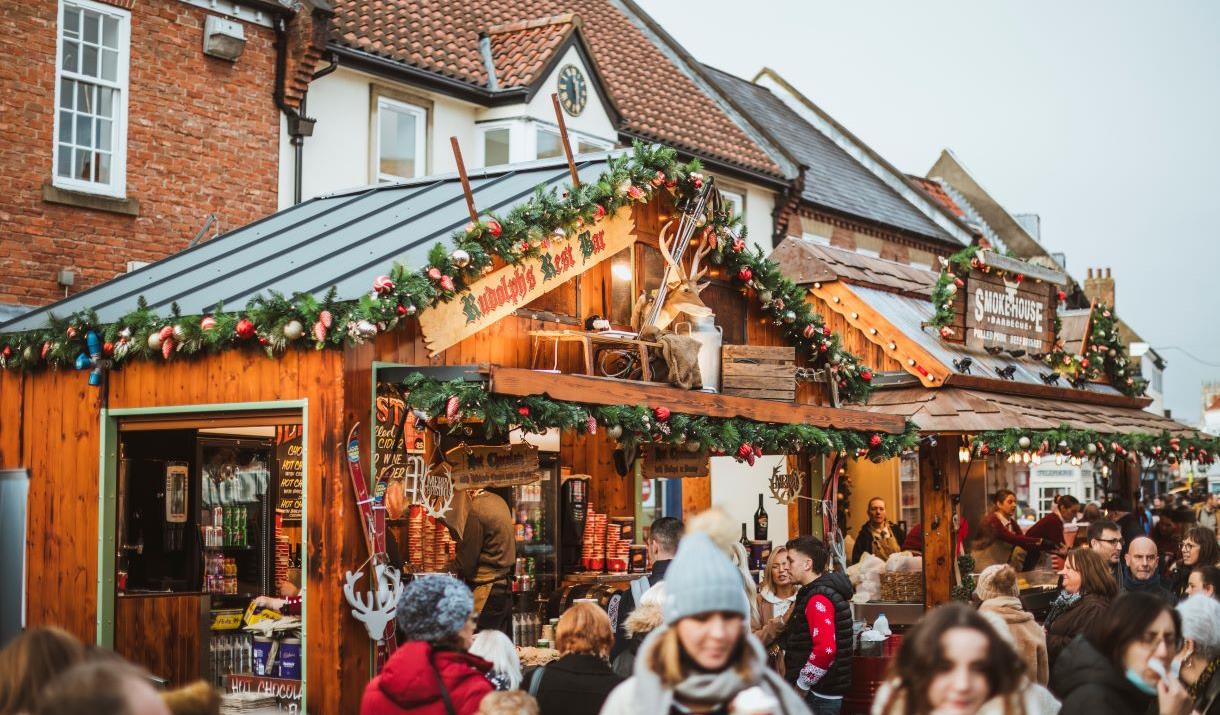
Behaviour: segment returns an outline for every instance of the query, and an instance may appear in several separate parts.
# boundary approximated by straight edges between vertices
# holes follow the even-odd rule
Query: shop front
[[[30,476],[28,624],[58,624],[138,662],[172,685],[201,677],[311,712],[354,712],[368,678],[393,649],[392,612],[398,589],[413,573],[458,572],[475,590],[486,626],[505,629],[521,646],[546,647],[549,621],[576,599],[591,598],[611,609],[616,592],[650,568],[642,547],[653,518],[689,515],[708,507],[711,460],[748,464],[771,457],[776,469],[748,491],[774,494],[791,512],[790,532],[809,527],[810,514],[796,500],[817,490],[807,476],[825,456],[883,462],[913,447],[914,427],[901,417],[831,406],[825,386],[849,398],[867,394],[871,377],[770,262],[745,244],[710,181],[663,148],[639,148],[633,153],[368,189],[309,201],[5,326],[0,466],[25,468]],[[749,546],[756,564],[765,556],[766,534]]]

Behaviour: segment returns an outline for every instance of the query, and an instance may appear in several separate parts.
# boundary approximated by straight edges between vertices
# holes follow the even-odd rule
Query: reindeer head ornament
[[[660,309],[654,308],[655,301],[649,300],[643,295],[638,299],[632,320],[632,328],[641,331],[650,325],[662,330],[669,326],[682,313],[692,318],[713,316],[712,310],[701,301],[700,294],[707,286],[709,282],[699,282],[707,274],[707,268],[700,265],[702,261],[716,246],[716,237],[708,230],[691,256],[689,266],[683,266],[681,254],[675,259],[673,251],[673,236],[669,233],[674,223],[670,221],[662,228],[658,240],[659,249],[667,265],[666,281],[659,292],[661,296]],[[648,317],[655,314],[654,318],[649,322]]]

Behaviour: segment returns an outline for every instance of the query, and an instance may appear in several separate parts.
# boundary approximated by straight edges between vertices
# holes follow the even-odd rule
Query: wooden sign
[[[279,705],[285,708],[295,706],[299,709],[302,698],[303,689],[301,680],[241,674],[232,674],[224,676],[228,693],[259,693],[275,697]]]
[[[468,290],[453,300],[425,310],[418,315],[426,346],[432,356],[486,328],[566,281],[584,272],[630,245],[635,239],[635,226],[630,207],[623,207],[615,214],[568,238],[552,240],[538,257],[528,259],[518,265],[505,266],[475,281]]]
[[[522,443],[509,445],[460,445],[445,452],[445,459],[449,466],[454,489],[463,490],[492,487],[504,487],[535,482],[541,479],[538,450],[534,445]]]
[[[300,522],[302,518],[303,484],[302,431],[301,425],[285,425],[276,427],[276,458],[278,463],[279,483],[277,509],[282,515],[285,522]]]
[[[1038,283],[1032,280],[1018,281],[1014,274],[999,275],[974,269],[966,282],[965,323],[967,345],[971,347],[998,346],[1007,350],[1024,350],[1029,353],[1046,353],[1050,351],[1055,307],[1054,285],[1046,282]]]
[[[691,452],[683,448],[673,448],[656,445],[648,445],[648,452],[642,464],[642,476],[647,479],[666,478],[664,479],[705,477],[710,474],[708,455],[704,451]]]

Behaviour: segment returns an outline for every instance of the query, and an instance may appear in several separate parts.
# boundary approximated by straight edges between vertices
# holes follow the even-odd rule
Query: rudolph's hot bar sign
[[[421,312],[419,320],[427,348],[434,355],[484,329],[570,279],[582,273],[630,245],[635,240],[635,227],[630,207],[625,207],[592,226],[583,228],[568,237],[550,241],[540,254],[517,265],[505,266],[475,281],[467,291],[450,301]]]

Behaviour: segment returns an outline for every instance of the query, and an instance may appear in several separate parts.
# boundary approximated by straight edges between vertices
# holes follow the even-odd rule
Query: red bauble
[[[9,345],[5,345],[3,349],[0,353],[6,358],[12,357],[13,351]]]
[[[1057,294],[1057,298],[1059,302],[1062,302],[1066,300],[1066,294],[1064,291],[1060,290]]]
[[[256,331],[256,328],[253,322],[246,318],[242,318],[237,323],[235,327],[235,334],[242,339],[248,339],[254,336]]]
[[[860,378],[866,381],[871,381],[873,375],[870,370],[865,370],[860,373]]]
[[[1017,274],[1016,279],[1017,282],[1020,283],[1026,278],[1023,274]]]
[[[258,342],[263,346],[267,346],[270,341],[266,336],[258,336]]]
[[[731,245],[733,252],[739,253],[743,251],[746,245],[743,239],[737,238],[739,239],[734,239]]]
[[[396,311],[397,315],[401,317],[407,315],[407,308],[401,304],[397,304]]]
[[[742,458],[746,458],[748,456],[753,456],[753,449],[751,445],[747,444],[741,444],[737,452],[738,456]]]
[[[823,334],[828,337],[832,335],[832,331],[829,327],[825,327],[824,329],[823,327]]]
[[[668,420],[671,414],[670,410],[663,406],[654,408],[653,412],[657,420],[664,422]]]
[[[870,436],[869,442],[872,447],[877,447],[881,445],[882,441],[881,435],[874,434]]]
[[[811,338],[817,332],[817,328],[813,324],[809,324],[804,327],[803,332],[803,336],[807,339]]]
[[[593,217],[594,221],[600,220],[605,217],[606,213],[605,208],[599,204],[595,206],[594,213]]]
[[[491,236],[498,237],[502,234],[502,227],[496,219],[489,219],[486,223],[487,229]]]
[[[744,282],[751,280],[753,274],[751,269],[747,266],[742,266],[744,267],[740,268],[737,275],[738,279]]]
[[[113,343],[109,342],[105,342],[102,347],[104,355],[109,356],[113,354],[114,347]]]
[[[985,443],[981,445],[980,450],[979,450],[982,455],[986,455],[990,453],[990,447]]]
[[[829,343],[824,342],[819,344],[819,351],[822,352],[827,352],[829,348]]]
[[[524,405],[519,407],[517,411],[519,415],[526,417],[530,416],[530,408]]]

